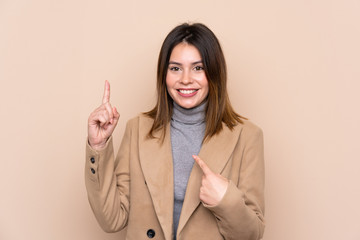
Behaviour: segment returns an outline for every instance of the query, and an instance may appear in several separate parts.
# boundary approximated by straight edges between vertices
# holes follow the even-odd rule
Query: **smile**
[[[193,89],[191,90],[179,89],[178,91],[183,94],[191,94],[197,91],[198,90]]]
[[[185,97],[191,97],[197,94],[197,93],[199,89],[177,89],[177,92],[178,90],[180,96]]]

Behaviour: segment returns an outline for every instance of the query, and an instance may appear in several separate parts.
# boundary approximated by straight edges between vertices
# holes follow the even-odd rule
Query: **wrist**
[[[105,148],[108,140],[110,138],[108,138],[104,141],[97,143],[91,143],[90,139],[88,137],[88,143],[91,148],[97,151],[99,151]]]

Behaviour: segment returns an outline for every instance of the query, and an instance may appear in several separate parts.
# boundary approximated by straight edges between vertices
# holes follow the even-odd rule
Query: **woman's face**
[[[202,59],[199,52],[196,47],[187,43],[180,43],[174,47],[170,56],[166,79],[167,91],[174,101],[183,108],[192,108],[197,106],[205,100],[209,91],[208,82],[203,66]]]

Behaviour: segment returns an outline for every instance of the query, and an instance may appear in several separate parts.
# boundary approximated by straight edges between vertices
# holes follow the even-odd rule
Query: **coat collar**
[[[172,231],[174,195],[173,172],[173,165],[170,136],[170,124],[167,125],[165,138],[162,145],[160,139],[161,133],[157,132],[154,139],[150,139],[146,137],[152,125],[153,120],[146,117],[140,117],[139,131],[140,135],[139,148],[140,160],[143,173],[150,193],[157,216],[163,230],[166,239],[172,239]],[[238,141],[238,137],[243,126],[240,124],[231,131],[223,123],[223,129],[220,133],[203,143],[199,154],[200,158],[204,160],[211,170],[216,173],[221,173],[232,154],[234,148]],[[179,222],[178,233],[182,231],[192,214],[200,203],[199,192],[203,173],[197,164],[194,165],[189,178],[185,197]]]

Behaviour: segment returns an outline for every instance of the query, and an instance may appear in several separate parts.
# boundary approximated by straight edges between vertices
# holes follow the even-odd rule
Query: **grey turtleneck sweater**
[[[174,235],[174,239],[176,240],[176,234],[177,230],[182,207],[184,199],[188,181],[194,162],[192,155],[198,155],[199,152],[202,145],[202,141],[204,137],[205,129],[205,114],[206,102],[192,109],[186,109],[181,107],[174,102],[173,115],[172,115],[170,132],[171,136],[171,141],[173,162],[174,180],[174,209],[173,213]]]

